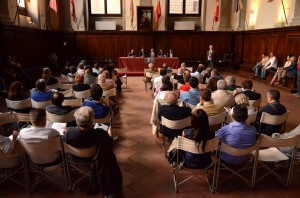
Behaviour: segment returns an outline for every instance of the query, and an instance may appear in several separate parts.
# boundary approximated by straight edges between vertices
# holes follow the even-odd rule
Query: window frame
[[[26,0],[24,0],[24,6],[26,7],[23,7],[19,6],[19,0],[16,0],[17,10],[18,8],[18,14],[24,15],[27,16],[27,9]]]
[[[177,14],[179,13],[174,14],[170,13],[170,0],[168,0],[167,8],[168,14],[168,16],[175,17],[201,17],[201,16],[202,0],[199,0],[199,13],[197,14],[186,14],[185,12],[186,4],[186,0],[183,0],[183,13],[181,14]]]
[[[103,14],[92,14],[91,11],[91,0],[88,0],[88,6],[89,16],[92,17],[122,17],[123,11],[123,7],[122,0],[118,0],[120,1],[120,5],[121,11],[120,9],[120,14],[108,14],[107,11],[107,1],[110,1],[108,0],[104,0],[105,10],[104,8],[105,13]]]

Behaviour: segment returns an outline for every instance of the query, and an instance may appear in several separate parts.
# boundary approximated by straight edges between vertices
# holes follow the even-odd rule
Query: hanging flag
[[[242,0],[233,0],[232,5],[232,12],[238,12],[238,11],[243,9],[243,5]]]
[[[55,0],[50,0],[49,5],[49,7],[55,11],[56,12],[58,12],[57,1]]]
[[[216,23],[219,19],[219,0],[216,0],[216,4],[214,16],[214,20]]]
[[[160,17],[161,17],[161,10],[160,1],[158,0],[156,10],[156,15],[155,22],[157,23],[158,22]]]
[[[75,9],[74,0],[70,0],[70,4],[71,4],[72,11],[71,15],[74,22],[78,21],[77,20],[76,13]]]
[[[274,1],[272,0],[268,0],[267,4],[268,3],[270,3]]]
[[[130,3],[130,13],[131,23],[131,27],[133,27],[133,22],[134,14],[133,1],[134,0],[131,0]]]

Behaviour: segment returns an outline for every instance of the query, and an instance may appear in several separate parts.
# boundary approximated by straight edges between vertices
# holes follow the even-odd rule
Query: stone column
[[[237,29],[238,30],[243,30],[247,29],[245,27],[245,17],[247,6],[247,0],[242,0],[243,7],[244,8],[240,10],[239,13],[239,23]],[[249,27],[249,24],[248,25]]]
[[[4,0],[1,0],[0,3],[0,23],[3,24],[12,24],[12,21],[9,19],[11,19],[9,15],[8,1],[6,0],[2,1]]]
[[[300,0],[296,0],[295,2],[294,17],[293,16],[292,21],[289,25],[291,26],[295,26],[300,25]]]
[[[231,16],[232,0],[227,0],[223,1],[220,1],[220,21],[218,30],[221,31],[232,31],[233,29],[231,23]]]
[[[70,5],[70,1],[66,0],[68,1],[56,1],[58,2],[58,6],[59,24],[59,30],[66,31],[73,31],[73,29],[71,23],[71,18]]]

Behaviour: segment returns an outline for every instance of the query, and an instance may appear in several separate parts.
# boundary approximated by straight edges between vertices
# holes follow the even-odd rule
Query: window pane
[[[183,0],[169,0],[169,14],[183,14]]]
[[[25,8],[25,0],[17,0],[17,2],[19,6],[20,7]]]
[[[199,14],[199,0],[186,0],[185,13],[186,14]]]
[[[104,0],[91,0],[91,14],[105,14],[105,10],[104,5],[105,7]]]
[[[121,0],[107,0],[107,14],[121,14]]]

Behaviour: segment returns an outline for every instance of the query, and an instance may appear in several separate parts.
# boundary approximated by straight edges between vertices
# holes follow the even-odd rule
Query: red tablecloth
[[[141,72],[142,73],[144,72],[144,68],[148,68],[148,64],[145,60],[144,58],[134,57],[120,57],[118,61],[118,67],[121,68],[127,68],[128,72],[139,73]],[[166,58],[156,57],[155,60],[154,67],[162,67],[163,63],[166,63],[168,67],[175,69],[175,68],[179,68],[180,65],[180,61],[178,57]]]

